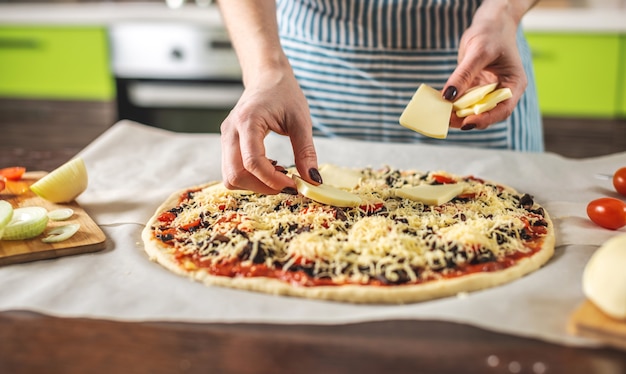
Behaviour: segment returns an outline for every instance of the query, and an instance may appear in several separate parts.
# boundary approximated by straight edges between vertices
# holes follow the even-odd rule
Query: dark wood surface
[[[27,311],[0,312],[0,373],[316,373],[612,373],[626,373],[626,352],[606,348],[602,349],[573,348],[531,339],[490,332],[475,327],[436,321],[387,321],[331,326],[249,324],[129,323],[116,321],[52,317]],[[23,165],[32,170],[51,170],[69,159],[108,128],[115,120],[110,103],[35,103],[16,100],[0,100],[0,166]],[[587,147],[594,153],[601,147]]]

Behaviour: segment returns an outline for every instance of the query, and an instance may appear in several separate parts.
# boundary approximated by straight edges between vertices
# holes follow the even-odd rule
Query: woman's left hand
[[[448,80],[442,93],[444,98],[451,101],[462,96],[469,88],[490,83],[499,82],[498,88],[507,87],[512,90],[512,97],[500,103],[493,109],[484,113],[460,118],[453,112],[449,126],[463,130],[480,129],[485,129],[492,124],[502,121],[510,116],[527,86],[527,79],[516,42],[519,19],[511,5],[506,2],[485,0],[476,13],[471,25],[463,34],[460,43],[457,67]]]

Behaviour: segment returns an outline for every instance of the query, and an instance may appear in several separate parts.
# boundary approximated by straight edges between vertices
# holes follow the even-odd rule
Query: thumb
[[[466,54],[460,59],[459,63],[445,84],[442,95],[445,100],[452,101],[462,96],[467,90],[475,85],[477,77],[479,77],[486,65],[486,63],[480,55],[469,53],[471,54]]]

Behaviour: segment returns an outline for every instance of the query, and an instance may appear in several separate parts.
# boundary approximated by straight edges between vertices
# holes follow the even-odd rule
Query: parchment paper
[[[472,175],[506,184],[530,194],[548,210],[556,224],[558,248],[553,259],[540,270],[504,286],[454,297],[407,305],[358,305],[275,296],[201,285],[171,273],[156,263],[150,262],[142,247],[140,233],[144,224],[163,200],[178,189],[221,179],[219,135],[174,133],[122,120],[81,152],[89,170],[90,185],[77,200],[103,229],[108,238],[107,250],[96,253],[30,263],[0,267],[0,310],[30,310],[58,316],[98,318],[131,321],[239,322],[335,324],[391,319],[445,320],[468,324],[495,331],[571,345],[595,345],[592,341],[570,336],[566,331],[567,318],[584,299],[581,289],[582,270],[593,251],[605,240],[626,230],[611,231],[597,227],[586,219],[585,207],[588,201],[603,196],[616,196],[609,181],[595,178],[596,173],[609,174],[626,163],[626,153],[591,159],[571,160],[552,154],[536,154],[409,144],[388,144],[332,139],[315,139],[320,164],[327,162],[349,167],[384,166],[425,170],[444,170],[461,175]],[[290,145],[286,137],[271,134],[266,140],[267,155],[285,165],[294,164]]]

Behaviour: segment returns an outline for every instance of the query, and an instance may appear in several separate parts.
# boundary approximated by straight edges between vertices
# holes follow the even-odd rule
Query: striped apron
[[[481,0],[277,0],[279,27],[282,45],[310,105],[315,136],[344,137],[375,141],[398,142],[414,142],[529,151],[543,151],[542,125],[536,95],[530,53],[520,26],[517,39],[529,83],[513,114],[505,121],[495,124],[484,130],[462,131],[451,128],[446,141],[430,139],[399,125],[398,119],[420,83],[425,83],[440,90],[456,67],[460,36],[469,25]]]

